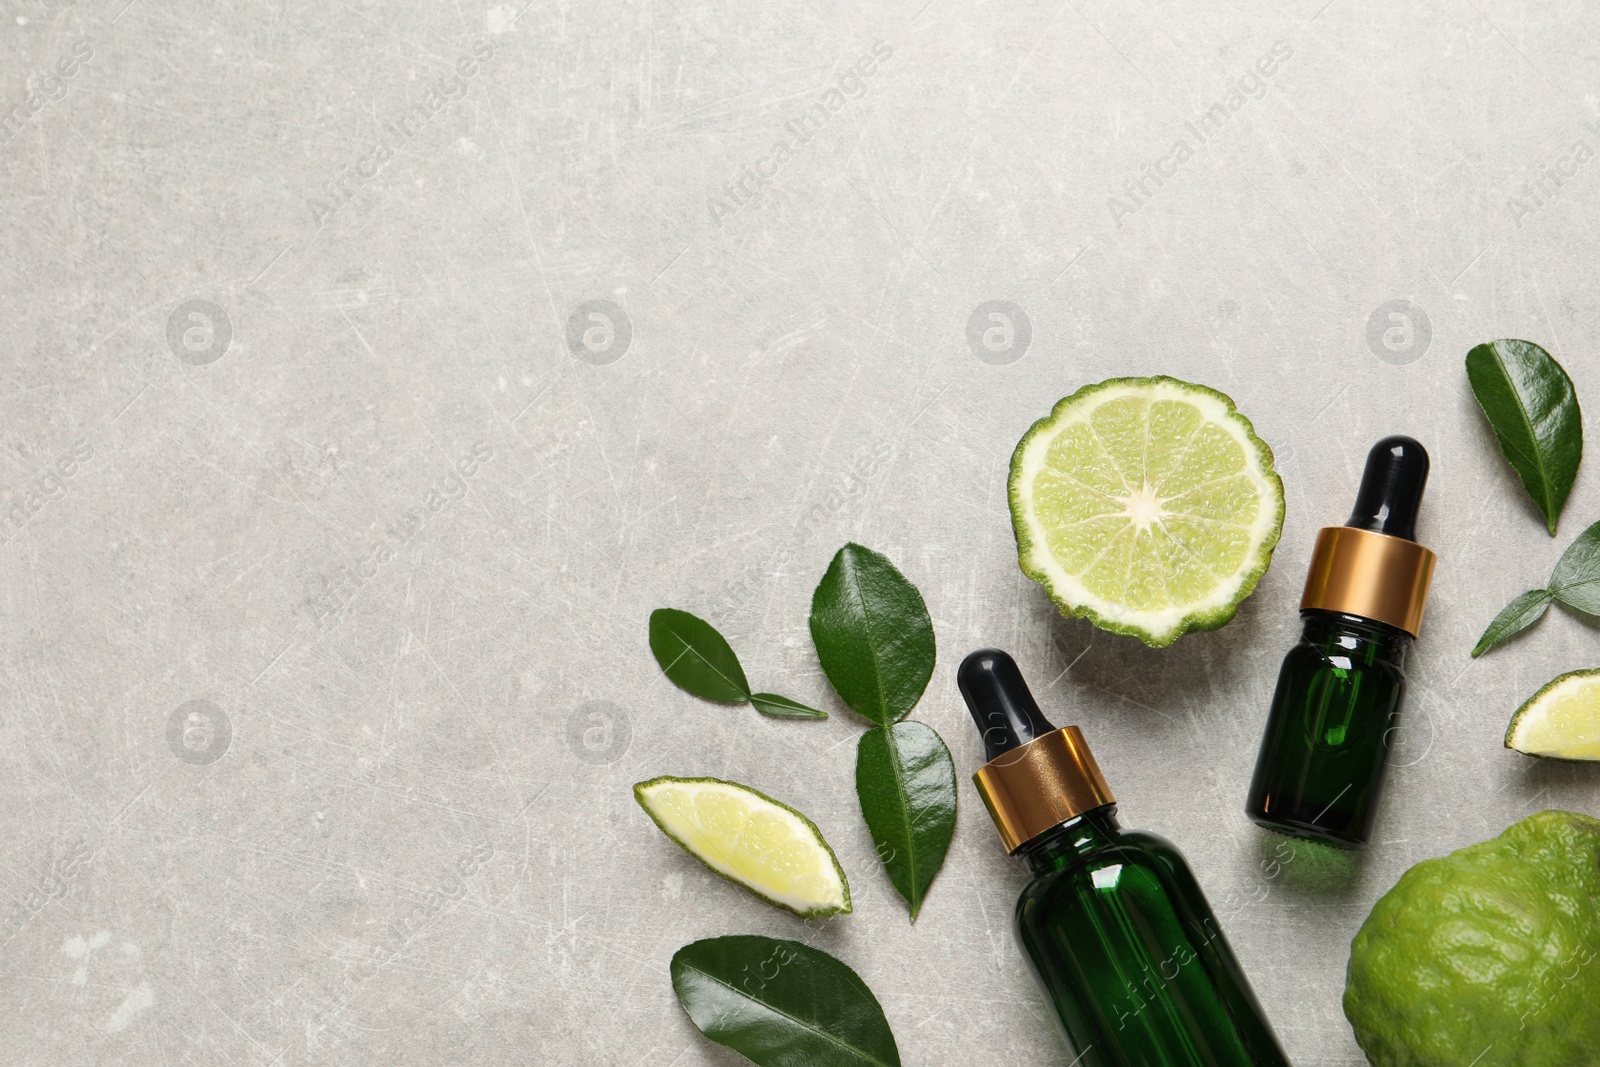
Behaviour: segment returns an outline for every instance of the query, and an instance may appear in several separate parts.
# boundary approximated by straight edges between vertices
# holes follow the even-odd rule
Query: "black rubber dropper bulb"
[[[1008,853],[1026,863],[1032,876],[1013,909],[1016,941],[1062,1026],[1077,1064],[1092,1054],[1097,1064],[1184,1065],[1205,1063],[1208,1067],[1290,1067],[1188,864],[1173,845],[1151,834],[1123,831],[1116,816],[1116,801],[1077,726],[1055,729],[1041,713],[1013,658],[999,649],[982,648],[966,656],[957,670],[957,684],[986,745],[988,760],[972,777]],[[1164,968],[1187,960],[1182,973],[1166,979]],[[1130,976],[1146,975],[1130,1001]]]
[[[985,743],[987,760],[992,760],[1056,729],[1040,710],[1012,657],[1000,649],[982,648],[967,655],[957,671],[958,686]]]
[[[1402,434],[1381,439],[1369,452],[1354,507],[1346,526],[1415,541],[1415,526],[1430,468],[1430,459],[1424,447],[1414,439]]]

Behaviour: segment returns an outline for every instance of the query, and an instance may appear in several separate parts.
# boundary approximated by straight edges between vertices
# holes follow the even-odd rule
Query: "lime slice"
[[[635,784],[634,793],[639,804],[663,832],[711,870],[774,905],[808,919],[852,911],[845,873],[817,827],[801,813],[744,785],[712,778],[677,778],[666,776]]]
[[[1530,755],[1544,758],[1575,761],[1600,760],[1600,669],[1565,673],[1545,686],[1512,716],[1505,738],[1506,747]]]
[[[1212,389],[1164,377],[1114,379],[1084,388],[1061,401],[1023,436],[1012,458],[1008,493],[1022,570],[1043,586],[1064,615],[1085,617],[1102,629],[1138,637],[1152,647],[1166,647],[1190,630],[1216,629],[1230,620],[1266,570],[1280,534],[1284,512],[1283,490],[1269,449],[1228,397]]]

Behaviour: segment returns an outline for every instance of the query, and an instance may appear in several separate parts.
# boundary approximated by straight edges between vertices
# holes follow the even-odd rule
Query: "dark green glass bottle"
[[[1386,779],[1391,732],[1398,727],[1405,682],[1403,668],[1411,637],[1398,629],[1355,616],[1307,609],[1302,639],[1285,657],[1250,791],[1247,813],[1267,828],[1344,847],[1360,846],[1368,840]]]
[[[1302,604],[1303,634],[1282,665],[1246,805],[1248,817],[1269,829],[1342,847],[1361,848],[1368,842],[1386,780],[1390,745],[1400,722],[1406,656],[1418,629],[1435,562],[1433,553],[1414,542],[1415,524],[1430,464],[1425,450],[1412,438],[1396,436],[1382,440],[1370,451],[1354,511],[1347,525],[1320,531]]]
[[[1055,730],[1039,711],[1012,658],[995,649],[972,652],[958,670],[958,684],[983,735],[990,760],[973,778],[1007,846],[1035,875],[1016,902],[1016,937],[1065,1033],[1074,1057],[1060,1060],[1081,1067],[1287,1067],[1288,1063],[1188,864],[1170,843],[1152,834],[1120,829],[1114,799],[1077,727]]]

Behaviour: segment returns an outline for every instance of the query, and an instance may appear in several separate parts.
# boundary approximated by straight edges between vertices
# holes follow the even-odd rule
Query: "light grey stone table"
[[[1304,0],[1267,4],[688,2],[351,5],[0,0],[0,826],[0,1059],[9,1064],[733,1065],[677,1008],[666,967],[682,943],[733,931],[801,938],[850,962],[880,996],[908,1065],[1064,1063],[1068,1057],[1011,941],[1008,913],[1021,882],[966,781],[980,754],[952,680],[964,651],[992,643],[1014,651],[1051,714],[1084,727],[1132,825],[1169,835],[1191,859],[1296,1064],[1362,1063],[1339,1004],[1349,941],[1372,903],[1410,864],[1486,837],[1543,806],[1600,812],[1600,783],[1587,767],[1539,765],[1500,747],[1508,714],[1552,674],[1600,662],[1595,627],[1558,610],[1531,636],[1474,663],[1474,637],[1600,510],[1592,459],[1552,540],[1474,411],[1461,360],[1472,343],[1512,335],[1548,346],[1598,411],[1595,263],[1600,14],[1582,4]],[[1202,381],[1231,394],[1277,453],[1289,510],[1276,564],[1232,625],[1158,652],[1059,617],[1017,568],[1003,490],[1012,444],[1055,400],[1091,380],[1150,372]],[[1243,794],[1316,528],[1344,518],[1366,447],[1388,431],[1418,435],[1436,458],[1422,534],[1442,558],[1386,807],[1367,855],[1264,867],[1278,842],[1243,819]],[[826,687],[805,627],[810,594],[833,552],[851,538],[888,553],[926,595],[940,662],[916,717],[941,731],[959,762],[963,808],[948,861],[914,927],[876,863],[852,793],[856,722]],[[710,877],[646,822],[628,786],[659,773],[732,776],[811,813],[837,847],[857,895],[854,915],[808,927]],[[759,684],[830,709],[828,722],[778,722],[690,698],[664,681],[645,644],[649,610],[689,608],[724,629]]]

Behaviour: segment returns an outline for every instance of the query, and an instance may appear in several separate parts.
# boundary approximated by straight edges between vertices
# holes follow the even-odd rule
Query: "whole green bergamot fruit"
[[[1600,1059],[1600,819],[1554,809],[1527,817],[1495,838],[1413,866],[1377,903],[1353,940],[1343,1005],[1359,1043],[1375,1067],[1590,1067]]]

